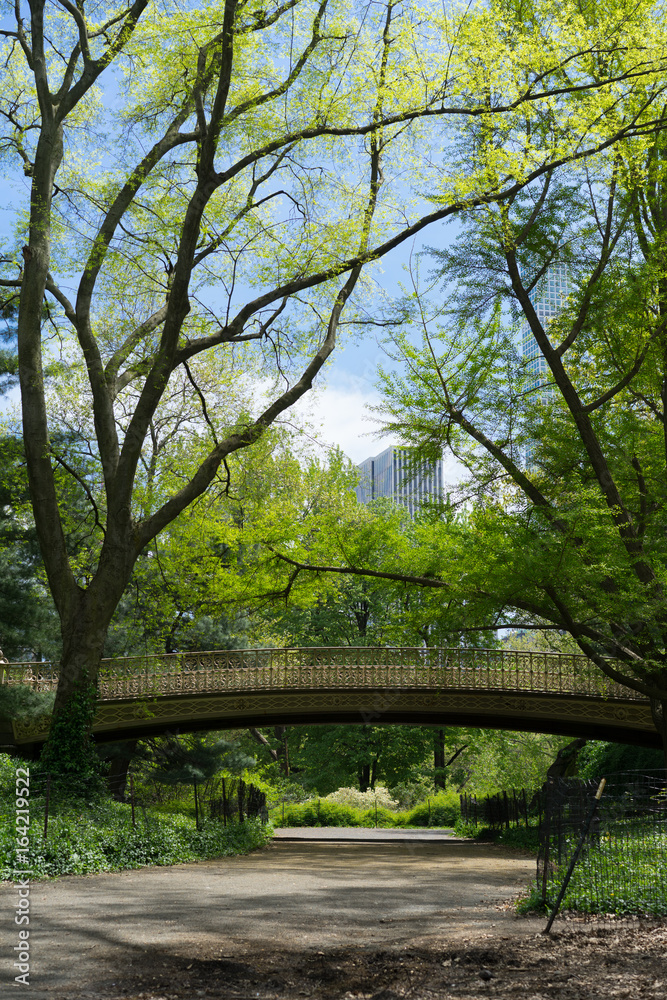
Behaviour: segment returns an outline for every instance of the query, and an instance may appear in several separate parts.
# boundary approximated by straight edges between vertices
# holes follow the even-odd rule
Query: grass
[[[638,914],[667,915],[667,835],[651,831],[612,839],[606,836],[583,852],[571,878],[561,908],[590,913]],[[555,901],[565,873],[563,865],[548,882],[547,899]]]
[[[487,842],[491,840],[495,843],[532,852],[537,854],[539,847],[539,830],[537,825],[526,826],[516,825],[509,828],[496,828],[458,821],[455,826],[455,832],[458,836]]]

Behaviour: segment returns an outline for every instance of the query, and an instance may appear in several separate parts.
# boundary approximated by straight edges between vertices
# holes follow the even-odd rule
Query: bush
[[[282,805],[276,808],[273,815],[275,826],[284,827],[374,827],[376,823],[376,812],[375,805],[366,809],[356,809],[351,806],[337,803],[329,797],[314,800],[284,807],[284,819]],[[384,828],[415,826],[453,826],[458,818],[460,809],[458,795],[452,790],[442,792],[430,799],[430,825],[429,823],[429,803],[423,803],[408,812],[398,813],[377,805],[377,826]]]
[[[355,788],[349,787],[341,788],[325,797],[321,800],[363,810],[375,808],[375,803],[379,807],[389,810],[394,810],[398,809],[398,804],[386,787],[378,785],[376,789],[362,792]]]
[[[270,837],[270,830],[253,820],[225,827],[217,821],[207,821],[198,832],[189,817],[159,815],[152,811],[138,812],[136,829],[131,824],[131,809],[129,805],[106,801],[87,807],[62,807],[57,814],[49,817],[48,837],[45,842],[42,837],[43,802],[36,798],[31,806],[33,825],[30,834],[30,861],[33,877],[50,877],[127,869],[150,865],[166,865],[244,853],[263,845]],[[0,829],[0,879],[10,879],[16,869],[15,838],[12,810],[5,807]]]
[[[579,753],[577,759],[577,772],[580,777],[598,779],[605,775],[625,771],[650,771],[664,767],[663,750],[616,743],[589,740]]]
[[[407,811],[427,799],[430,795],[434,794],[431,780],[425,777],[421,779],[409,782],[402,782],[392,788],[391,793],[398,804],[397,808],[401,811]]]
[[[458,793],[451,789],[440,792],[426,801],[419,804],[407,813],[406,821],[404,825],[411,826],[451,827],[455,825],[460,815],[460,801]]]
[[[285,808],[284,821],[276,822],[276,825],[291,827],[357,827],[363,825],[361,811],[323,799],[319,799],[289,806]]]
[[[501,829],[495,829],[459,819],[454,828],[457,836],[476,840],[491,841],[503,845],[537,853],[539,846],[539,830],[538,826],[527,827],[519,825]]]
[[[395,812],[378,806],[377,811],[374,808],[363,811],[361,826],[373,828],[376,824],[376,818],[378,828],[390,828],[403,826],[401,814]]]

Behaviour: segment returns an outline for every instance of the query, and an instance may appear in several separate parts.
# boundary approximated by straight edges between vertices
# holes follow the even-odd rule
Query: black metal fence
[[[496,829],[508,828],[512,825],[529,825],[529,814],[533,797],[532,793],[527,793],[525,789],[503,792],[482,798],[466,794],[460,795],[460,803],[461,819],[465,823]]]
[[[225,824],[239,822],[252,818],[259,818],[264,823],[268,822],[268,811],[265,792],[239,778],[219,777],[203,785],[193,784],[193,790],[196,826],[198,830],[207,810],[210,818]],[[70,786],[67,778],[30,768],[30,803],[38,809],[36,815],[44,816],[39,821],[45,841],[48,836],[49,820],[80,797],[86,798],[86,783],[79,779]],[[117,791],[112,786],[118,782],[120,794],[116,798],[130,805],[129,822],[136,828],[139,816],[143,815],[144,823],[148,825],[146,814],[147,808],[152,804],[141,791],[136,790],[132,775],[127,779],[124,775],[115,781],[105,780],[110,791]],[[98,778],[90,778],[90,798],[98,794],[102,786]]]
[[[236,820],[242,822],[246,818],[259,817],[264,823],[268,822],[268,810],[266,798],[266,794],[251,784],[246,783],[241,779],[221,778],[217,787],[209,799],[209,810],[211,818],[220,820],[226,825],[228,821]]]
[[[658,916],[667,915],[667,782],[664,770],[646,773],[626,772],[609,775],[569,884],[561,908],[596,914],[644,914]],[[537,890],[547,907],[553,907],[562,885],[570,861],[581,838],[599,783],[597,779],[559,778],[549,780],[540,794],[540,847],[537,865]]]

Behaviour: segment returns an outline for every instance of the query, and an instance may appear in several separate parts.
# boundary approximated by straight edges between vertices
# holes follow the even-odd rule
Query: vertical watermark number
[[[30,854],[29,841],[30,819],[30,774],[28,768],[20,767],[16,770],[15,824],[15,859],[14,885],[17,891],[17,901],[15,913],[15,924],[17,931],[17,940],[13,947],[14,958],[13,967],[16,972],[14,978],[17,983],[29,985],[30,965],[30,944],[29,940],[30,910]]]

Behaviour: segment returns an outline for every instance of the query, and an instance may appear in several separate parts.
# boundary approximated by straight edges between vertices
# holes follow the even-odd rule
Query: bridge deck
[[[502,650],[351,647],[310,647],[176,654],[103,660],[100,671],[98,711],[93,729],[99,739],[120,739],[164,731],[223,728],[281,722],[330,722],[335,721],[452,723],[580,734],[657,745],[657,737],[646,698],[609,680],[582,655]],[[0,675],[3,683],[26,683],[38,690],[55,690],[59,673],[56,663],[3,664]],[[15,743],[29,743],[45,739],[49,718],[12,723]]]

